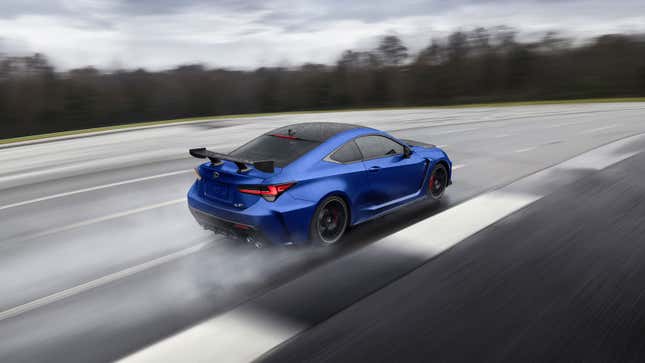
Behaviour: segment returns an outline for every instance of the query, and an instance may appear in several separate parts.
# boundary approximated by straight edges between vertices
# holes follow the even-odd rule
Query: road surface
[[[128,355],[209,318],[224,313],[343,257],[364,249],[373,242],[484,193],[503,186],[608,143],[645,132],[645,103],[620,103],[492,108],[391,110],[263,117],[178,125],[26,145],[0,147],[0,361],[111,361]],[[359,123],[389,131],[396,136],[435,143],[445,149],[455,162],[454,181],[442,203],[419,205],[353,229],[343,249],[280,249],[256,250],[218,238],[198,227],[188,212],[184,198],[193,179],[192,168],[200,162],[187,156],[187,148],[205,146],[223,152],[276,126],[305,121],[331,121]],[[366,274],[350,280],[357,286],[353,300],[358,301],[391,281],[368,267],[386,262],[388,277],[409,273],[410,255],[385,261],[360,260]],[[334,311],[311,317],[316,323]],[[485,253],[498,254],[499,250],[492,248]],[[317,310],[313,305],[305,315]]]
[[[589,173],[575,182],[557,189],[553,193],[461,242],[454,248],[323,322],[317,324],[266,356],[263,362],[414,362],[427,361],[450,362],[643,362],[645,354],[645,224],[645,153],[641,153],[600,171]],[[645,151],[645,141],[639,146]]]

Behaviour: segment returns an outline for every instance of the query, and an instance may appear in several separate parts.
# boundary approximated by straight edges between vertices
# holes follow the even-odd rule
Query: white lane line
[[[420,222],[387,237],[376,244],[386,248],[413,254],[426,259],[432,257],[480,231],[492,224],[528,205],[542,198],[542,195],[521,193],[498,190],[476,197]]]
[[[125,363],[156,362],[246,362],[253,361],[268,351],[308,328],[305,324],[260,310],[254,308],[253,302],[248,302],[235,309],[213,318],[155,344],[121,360]],[[540,198],[539,196],[499,192],[493,192],[465,202],[361,249],[355,253],[369,256],[370,250],[383,249],[385,256],[393,250],[413,253],[424,259],[434,256],[446,249],[512,213]],[[345,263],[355,263],[351,256],[345,256],[333,261],[329,268]]]
[[[0,321],[15,317],[25,313],[44,306],[107,284],[115,281],[152,268],[181,258],[201,250],[210,245],[214,241],[207,241],[157,258],[93,280],[67,289],[14,307],[0,312]]]
[[[448,146],[447,144],[443,144],[441,145],[437,145],[438,148],[444,148]]]
[[[496,135],[491,138],[495,139],[502,138],[512,136],[509,134],[498,134],[500,135]]]
[[[544,128],[550,129],[551,128],[557,128],[561,127],[574,125],[587,122],[589,121],[574,121],[576,122],[572,122],[560,123],[558,124],[545,126]]]
[[[629,147],[632,143],[645,142],[645,134],[639,134],[606,144],[589,152],[581,154],[558,165],[558,168],[574,170],[585,169],[601,170],[626,159],[639,153],[640,150],[629,151]]]
[[[178,335],[172,336],[160,344],[153,345],[145,350],[133,354],[118,361],[130,363],[147,362],[183,363],[187,362],[198,363],[210,363],[214,362],[227,363],[246,363],[251,362],[267,351],[294,336],[306,327],[301,323],[287,320],[283,317],[273,316],[267,312],[259,312],[247,306],[243,306],[202,323]]]
[[[581,134],[586,134],[593,133],[609,129],[616,127],[620,125],[613,124],[615,125],[610,125],[608,126],[591,129],[581,132]]]
[[[537,148],[536,146],[531,146],[533,147],[529,147],[516,150],[512,151],[515,153],[522,153],[527,152],[533,150]]]
[[[194,170],[190,169],[188,170],[184,170],[160,174],[117,182],[97,186],[61,193],[51,195],[15,203],[0,206],[0,210],[26,205],[49,200],[68,196],[82,193],[104,189],[124,185],[135,183],[177,175],[191,172]]]
[[[64,226],[58,227],[32,234],[23,236],[19,236],[14,239],[11,239],[12,242],[23,241],[33,239],[52,234],[66,231],[89,225],[106,221],[142,212],[163,207],[186,202],[186,198],[177,199],[155,204],[126,211],[116,213],[100,217],[89,219]]]
[[[433,132],[432,135],[441,135],[448,134],[465,132],[470,131],[478,130],[482,128],[483,127],[473,127],[469,128],[453,129],[443,131]]]
[[[456,170],[462,168],[466,166],[466,164],[457,164],[452,166],[452,170]]]
[[[4,176],[0,176],[0,184],[5,188],[23,185],[26,181],[41,180],[51,180],[57,177],[64,177],[77,176],[82,175],[89,167],[93,170],[106,170],[116,165],[121,166],[130,166],[138,164],[143,159],[150,161],[165,161],[171,158],[177,158],[178,155],[182,155],[180,159],[190,159],[189,155],[184,155],[185,149],[170,148],[166,149],[162,148],[161,150],[153,151],[137,151],[133,153],[104,158],[100,158],[84,161],[78,161],[70,164],[52,167],[45,166],[45,162],[40,161],[31,163],[31,166],[36,167],[41,166],[38,170],[24,172],[18,167],[14,167],[13,172],[20,172],[17,174],[11,174]],[[54,164],[60,161],[52,160]],[[3,173],[9,171],[3,169]]]

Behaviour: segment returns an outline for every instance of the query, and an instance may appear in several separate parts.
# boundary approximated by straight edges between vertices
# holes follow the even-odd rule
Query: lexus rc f
[[[281,244],[286,245],[312,243],[329,245],[337,243],[348,228],[375,218],[423,199],[441,199],[452,178],[452,163],[444,151],[434,145],[396,138],[385,132],[363,126],[335,123],[302,123],[275,129],[252,140],[229,153],[218,153],[204,148],[190,149],[191,156],[209,160],[196,168],[196,180],[188,192],[188,202],[190,210],[198,222],[205,228],[234,237],[239,237],[259,247],[265,244]]]

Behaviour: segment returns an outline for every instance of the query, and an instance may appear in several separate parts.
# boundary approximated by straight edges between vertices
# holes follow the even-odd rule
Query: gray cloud
[[[145,66],[157,68],[170,67],[181,63],[202,61],[212,65],[242,67],[291,62],[331,62],[346,48],[372,46],[380,35],[393,32],[400,35],[413,50],[425,46],[431,36],[444,35],[453,29],[506,24],[520,28],[528,35],[555,29],[576,36],[592,36],[600,33],[622,31],[645,32],[645,3],[641,0],[470,0],[374,0],[358,1],[336,0],[20,0],[3,0],[0,16],[0,36],[6,44],[23,44],[20,49],[45,52],[61,67],[81,66],[90,63],[102,67],[116,63],[128,67]]]
[[[112,5],[110,10],[112,14],[125,17],[134,16],[150,16],[174,14],[183,13],[189,11],[199,11],[237,13],[254,12],[266,9],[271,7],[271,1],[255,0],[245,0],[241,1],[233,0],[218,0],[214,1],[202,0],[122,0],[118,1],[102,0],[92,0],[98,2],[104,1]]]
[[[177,13],[191,9],[218,10],[217,9],[237,12],[252,11],[256,11],[264,8],[265,1],[255,0],[238,1],[232,0],[222,0],[214,1],[194,0],[190,1],[182,0],[123,0],[114,4],[113,11],[122,15],[152,15]]]
[[[69,11],[63,2],[59,0],[46,1],[36,0],[3,0],[2,5],[2,9],[0,12],[0,18],[13,18],[24,15],[39,15],[56,14],[69,13]]]

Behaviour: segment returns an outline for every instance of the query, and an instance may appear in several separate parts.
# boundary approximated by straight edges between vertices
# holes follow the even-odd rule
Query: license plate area
[[[228,185],[218,182],[214,181],[210,181],[206,183],[205,194],[206,197],[212,199],[223,201],[229,201],[229,190]]]

